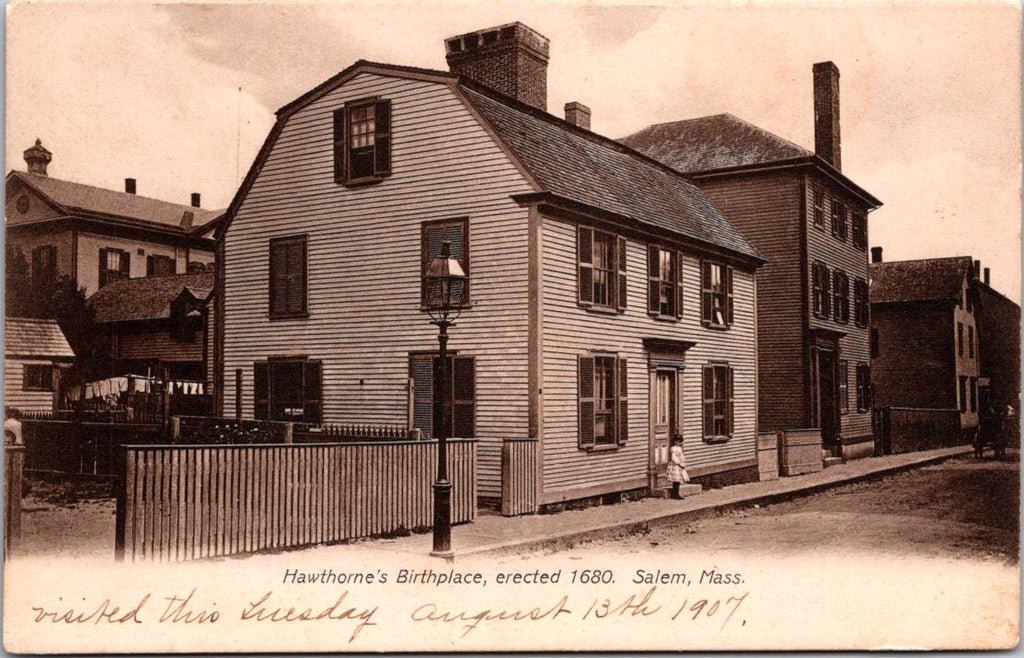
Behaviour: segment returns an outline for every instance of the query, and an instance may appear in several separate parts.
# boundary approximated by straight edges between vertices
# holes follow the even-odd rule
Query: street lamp
[[[438,384],[441,394],[441,409],[439,427],[434,429],[438,444],[436,481],[433,485],[434,500],[433,548],[431,556],[453,559],[451,545],[451,495],[452,485],[448,478],[447,465],[447,436],[452,407],[447,350],[448,328],[453,326],[465,304],[468,278],[457,260],[451,256],[449,242],[443,241],[440,253],[429,262],[424,276],[425,302],[432,323],[438,326],[440,371]]]

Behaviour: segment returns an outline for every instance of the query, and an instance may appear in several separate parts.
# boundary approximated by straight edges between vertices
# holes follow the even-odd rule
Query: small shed
[[[56,321],[52,319],[18,318],[5,318],[4,405],[25,412],[48,412],[54,410],[60,385],[61,367],[71,365],[75,356],[63,332]]]

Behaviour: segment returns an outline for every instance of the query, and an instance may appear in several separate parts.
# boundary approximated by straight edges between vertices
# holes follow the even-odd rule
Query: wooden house
[[[32,278],[44,282],[71,275],[89,296],[108,283],[122,279],[183,273],[200,269],[214,260],[215,248],[212,232],[221,213],[200,208],[200,195],[193,192],[190,205],[172,203],[136,195],[136,179],[125,179],[125,192],[120,192],[49,177],[46,171],[53,155],[38,141],[23,153],[29,171],[11,171],[6,178],[6,238],[9,245],[21,250],[30,266]]]
[[[23,412],[50,412],[56,409],[57,399],[62,369],[72,364],[75,356],[57,322],[50,319],[18,318],[7,317],[5,323],[4,406]]]
[[[151,374],[162,377],[164,372],[173,380],[206,381],[212,341],[212,300],[215,277],[213,272],[204,272],[120,280],[109,283],[89,298],[95,320],[108,335],[112,374]]]
[[[755,269],[764,261],[702,193],[677,172],[588,129],[589,109],[570,102],[565,120],[546,113],[547,38],[516,23],[446,39],[448,72],[359,61],[278,111],[276,123],[219,228],[219,237],[217,374],[222,408],[239,407],[245,415],[310,422],[409,423],[431,436],[434,425],[437,335],[424,306],[420,275],[445,239],[470,276],[469,301],[451,334],[454,411],[450,435],[479,439],[479,496],[496,499],[502,492],[500,455],[503,439],[538,438],[540,456],[530,478],[540,505],[662,485],[669,437],[681,433],[692,475],[704,481],[757,479]]]
[[[990,268],[984,267],[982,281],[977,281],[978,303],[975,309],[975,317],[978,327],[978,345],[980,356],[980,379],[985,385],[979,392],[980,404],[991,403],[996,410],[1005,410],[1006,404],[1014,407],[1018,420],[1020,416],[1020,378],[1021,374],[1020,339],[1021,306],[996,290],[990,283]]]
[[[870,383],[868,277],[868,213],[881,203],[840,171],[839,71],[832,62],[822,62],[813,66],[815,133],[814,153],[729,114],[652,125],[620,141],[686,174],[768,262],[758,271],[759,389],[759,424],[762,431],[820,427],[823,445],[833,457],[853,458],[873,453]]]
[[[978,430],[980,410],[979,389],[980,366],[979,329],[976,315],[979,299],[976,281],[976,269],[969,256],[905,261],[881,262],[881,248],[874,248],[870,294],[874,337],[872,356],[875,403],[877,407],[906,407],[924,409],[959,409],[962,434],[968,437]]]

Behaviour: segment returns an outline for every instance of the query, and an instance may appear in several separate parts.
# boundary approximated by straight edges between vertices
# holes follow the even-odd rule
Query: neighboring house
[[[1020,413],[1020,333],[1021,307],[997,291],[990,284],[990,268],[984,267],[982,281],[975,281],[979,299],[975,310],[980,356],[980,381],[986,385],[979,391],[981,405],[991,403],[995,409],[1002,411],[1008,403],[1014,407],[1019,423]],[[975,271],[980,270],[980,263],[975,261]]]
[[[653,125],[619,141],[685,173],[768,262],[758,271],[759,393],[759,424],[761,431],[820,427],[824,446],[836,457],[853,458],[874,453],[870,394],[867,214],[881,203],[840,171],[839,71],[830,61],[814,65],[815,153],[728,114]]]
[[[959,409],[961,429],[967,436],[975,432],[979,424],[979,335],[976,313],[979,302],[975,268],[969,256],[892,262],[881,262],[881,248],[873,248],[870,295],[874,338],[872,359],[875,405],[879,407],[905,407],[927,409]]]
[[[7,317],[5,323],[4,405],[22,412],[50,412],[56,409],[62,367],[71,366],[75,356],[56,320]]]
[[[38,141],[23,153],[29,171],[10,171],[6,181],[6,238],[9,245],[21,249],[31,269],[31,277],[44,282],[65,275],[72,276],[90,295],[106,284],[121,279],[184,273],[213,262],[215,249],[212,232],[220,213],[199,208],[199,194],[192,194],[192,206],[136,196],[136,179],[126,179],[126,192],[119,192],[48,177],[46,169],[53,155]]]
[[[165,369],[172,380],[206,381],[212,338],[212,299],[215,276],[213,272],[197,273],[121,280],[110,283],[91,296],[88,301],[95,313],[95,321],[104,327],[109,337],[112,375],[130,374],[163,376]]]
[[[571,102],[567,121],[546,113],[547,39],[520,23],[446,39],[451,73],[360,61],[278,111],[274,126],[220,227],[218,375],[221,407],[239,405],[245,415],[310,422],[407,423],[434,434],[437,333],[423,305],[420,274],[445,239],[470,276],[470,301],[451,333],[454,411],[450,435],[479,439],[479,495],[493,499],[501,495],[500,452],[503,438],[539,437],[541,454],[534,479],[541,505],[663,484],[669,437],[681,433],[691,474],[703,481],[757,479],[755,269],[764,261],[700,191],[676,172],[588,129],[589,109]]]

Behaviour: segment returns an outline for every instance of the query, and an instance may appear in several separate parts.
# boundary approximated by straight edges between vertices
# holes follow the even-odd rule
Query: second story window
[[[130,274],[130,254],[123,250],[111,248],[104,248],[99,251],[99,288],[111,282],[122,279],[129,278]]]
[[[172,275],[175,273],[175,259],[162,255],[149,255],[147,258],[147,277],[156,277]]]
[[[56,247],[52,245],[46,245],[35,248],[32,253],[31,273],[31,277],[34,284],[39,285],[53,284],[57,277],[57,266]]]
[[[578,229],[577,251],[578,259],[578,300],[581,305],[608,308],[623,311],[626,307],[627,299],[626,276],[626,238],[580,225]]]
[[[468,218],[456,219],[423,223],[421,231],[421,304],[425,309],[427,302],[425,283],[426,270],[431,260],[441,253],[442,243],[446,241],[450,243],[450,253],[458,262],[467,276],[471,276],[469,252]],[[466,284],[465,298],[468,304],[470,298],[469,280]],[[460,298],[461,294],[460,290],[453,288],[452,298]]]
[[[847,238],[847,209],[845,205],[837,200],[833,200],[832,207],[832,234],[840,240],[844,242]]]
[[[813,312],[816,316],[825,317],[829,317],[830,305],[830,273],[828,268],[824,264],[816,262],[812,264],[812,296]]]
[[[852,214],[852,243],[858,249],[866,251],[867,247],[867,218],[866,213],[860,210],[855,210]]]
[[[724,264],[707,261],[702,261],[702,321],[706,326],[727,327],[733,323],[733,268]]]
[[[648,312],[652,315],[676,318],[680,317],[682,313],[682,278],[681,274],[682,258],[678,252],[661,248],[653,245],[648,245]]]
[[[836,322],[845,323],[849,322],[849,283],[848,276],[842,271],[836,270],[834,274],[833,288],[834,292],[833,299],[833,316]]]
[[[825,194],[823,190],[819,188],[813,188],[812,192],[813,206],[813,222],[816,227],[824,228],[825,222]]]
[[[859,326],[867,326],[869,323],[869,290],[867,282],[864,279],[856,278],[854,284],[854,309],[855,323]]]
[[[304,317],[307,312],[307,236],[284,237],[270,240],[269,269],[269,314],[272,319],[281,318]]]
[[[349,102],[341,109],[334,111],[334,170],[336,182],[349,185],[375,182],[391,174],[391,101],[371,98]]]

